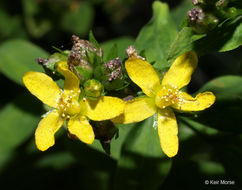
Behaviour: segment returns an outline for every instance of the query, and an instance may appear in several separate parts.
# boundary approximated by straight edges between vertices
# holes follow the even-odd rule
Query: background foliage
[[[191,0],[175,1],[167,1],[163,3],[146,0],[88,0],[68,0],[18,0],[10,1],[2,0],[0,4],[0,83],[1,87],[0,104],[0,186],[12,189],[55,189],[60,188],[77,189],[140,189],[227,189],[242,189],[242,148],[242,118],[242,47],[242,16],[238,15],[221,23],[214,29],[206,34],[197,34],[189,27],[183,27],[187,12],[192,6]],[[85,145],[80,142],[68,139],[65,129],[61,129],[56,135],[56,145],[46,152],[41,152],[36,149],[34,142],[34,131],[44,111],[42,104],[23,87],[22,78],[23,74],[30,70],[43,72],[43,68],[34,61],[38,57],[46,58],[55,51],[52,46],[62,49],[70,49],[72,45],[70,39],[72,34],[78,35],[86,40],[91,29],[94,33],[96,38],[101,44],[105,53],[111,51],[113,45],[117,44],[119,57],[123,60],[126,56],[125,51],[127,46],[134,45],[140,53],[160,71],[166,71],[177,56],[189,50],[195,50],[199,56],[199,65],[187,90],[192,93],[208,90],[214,92],[217,98],[215,105],[209,109],[200,113],[178,114],[180,148],[178,155],[172,159],[168,159],[161,151],[156,129],[152,127],[153,123],[152,117],[142,122],[130,125],[118,125],[119,131],[119,138],[111,140],[111,156],[104,152],[99,141],[95,140],[94,145]],[[204,184],[205,179],[211,180],[222,179],[235,181],[235,185],[229,186],[218,185],[214,186]]]

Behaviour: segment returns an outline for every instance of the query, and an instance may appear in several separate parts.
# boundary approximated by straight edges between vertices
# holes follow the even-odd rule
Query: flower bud
[[[41,65],[42,65],[46,72],[50,72],[51,71],[54,75],[56,71],[56,67],[55,66],[58,62],[63,61],[67,61],[67,56],[69,53],[69,51],[67,50],[60,53],[56,53],[52,54],[49,58],[44,60],[44,59],[40,57],[36,59],[37,62]]]
[[[228,10],[228,11],[229,16],[227,17],[233,17],[237,15],[237,9],[234,7],[230,7]]]
[[[89,80],[84,83],[84,87],[85,95],[88,97],[93,98],[97,98],[102,95],[103,91],[103,87],[101,83],[98,81],[94,79],[90,79],[92,80]]]

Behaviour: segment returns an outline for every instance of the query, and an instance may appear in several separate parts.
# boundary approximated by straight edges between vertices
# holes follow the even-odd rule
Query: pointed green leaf
[[[138,36],[136,40],[135,46],[139,52],[140,54],[143,50],[147,60],[150,62],[156,62],[155,66],[161,69],[169,66],[167,59],[168,54],[171,44],[175,38],[177,34],[177,30],[175,25],[172,20],[169,13],[169,9],[167,4],[159,2],[160,1],[155,1],[153,4],[153,16],[149,23],[143,27]]]
[[[108,61],[109,52],[114,50],[112,50],[112,49],[115,43],[117,45],[118,53],[118,57],[120,57],[122,61],[126,56],[125,51],[127,47],[134,44],[134,39],[130,37],[124,37],[126,36],[122,37],[110,40],[111,41],[107,41],[101,44],[101,46],[103,50],[103,57],[104,61]]]
[[[99,49],[100,47],[100,46],[94,35],[92,31],[90,31],[89,34],[89,42],[93,44],[95,47]]]

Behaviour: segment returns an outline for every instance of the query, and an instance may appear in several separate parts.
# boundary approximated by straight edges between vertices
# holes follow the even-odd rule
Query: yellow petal
[[[71,118],[68,123],[68,129],[70,133],[76,136],[83,142],[87,144],[92,144],[94,140],[95,137],[92,126],[89,123],[85,116],[78,116]]]
[[[118,98],[106,96],[102,96],[97,100],[89,100],[91,99],[86,100],[86,111],[85,115],[91,119],[92,120],[99,121],[111,119],[123,113],[125,104],[124,101]]]
[[[172,107],[173,107],[182,111],[200,111],[205,109],[209,107],[214,103],[216,98],[212,92],[206,92],[200,93],[194,98],[188,94],[184,92],[182,92],[179,97],[180,100],[179,103],[173,105]]]
[[[63,74],[65,78],[64,91],[65,95],[66,93],[70,93],[70,91],[73,91],[75,94],[76,92],[78,97],[80,93],[79,83],[79,80],[77,76],[72,72],[68,69],[68,66],[66,62],[64,61],[60,61],[59,63],[58,61],[57,67],[57,71]]]
[[[146,95],[151,97],[151,96],[155,95],[155,94],[158,89],[160,85],[160,81],[158,76],[152,65],[147,62],[147,61],[137,58],[130,58],[125,62],[125,66],[128,74],[132,81],[138,85]]]
[[[178,57],[174,62],[168,71],[165,75],[162,81],[162,85],[168,85],[176,87],[179,89],[180,89],[185,86],[190,82],[191,78],[191,76],[197,65],[198,60],[197,55],[193,52],[187,52]]]
[[[55,141],[54,136],[57,131],[63,124],[65,120],[65,119],[62,118],[57,111],[58,110],[55,110],[51,112],[40,121],[37,128],[35,132],[35,141],[38,149],[42,151],[44,151],[48,149],[50,147],[54,145]]]
[[[23,77],[23,82],[27,89],[34,95],[44,103],[52,107],[56,108],[57,106],[57,101],[60,97],[61,91],[59,87],[57,85],[52,79],[52,78],[47,75],[43,73],[38,72],[34,72],[30,71],[31,72],[27,72]]]
[[[168,108],[164,109],[159,109],[158,112],[158,131],[161,147],[163,151],[168,157],[172,157],[176,155],[178,151],[178,128],[176,118],[174,113],[171,108]]]
[[[156,113],[157,109],[152,98],[147,97],[145,98],[137,98],[133,100],[126,102],[125,106],[124,113],[117,117],[111,120],[115,123],[121,123],[125,124],[129,123],[138,122],[143,120],[151,116]]]

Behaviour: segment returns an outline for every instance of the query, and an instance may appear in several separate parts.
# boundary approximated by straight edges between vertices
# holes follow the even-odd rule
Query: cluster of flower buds
[[[97,42],[95,42],[94,36],[90,37],[89,41],[81,39],[77,36],[73,34],[72,39],[73,45],[71,50],[67,50],[63,51],[57,48],[58,52],[54,53],[47,59],[39,58],[35,60],[42,65],[46,72],[54,76],[61,77],[56,69],[56,64],[61,61],[66,61],[70,70],[79,78],[81,86],[85,84],[86,88],[86,95],[94,98],[100,96],[100,93],[103,93],[104,89],[109,91],[122,89],[125,83],[124,75],[122,67],[122,60],[118,57],[114,59],[104,62],[102,56],[102,50],[99,46]],[[100,85],[96,83],[99,82],[103,89],[100,87],[99,92],[91,89],[90,85]],[[135,49],[134,49],[133,56],[137,55]],[[91,79],[95,80],[97,82],[93,82]]]
[[[109,61],[104,64],[104,85],[105,89],[110,90],[114,90],[119,88],[123,86],[124,78],[123,72],[122,69],[122,63],[120,58],[118,57],[114,59]]]
[[[188,19],[188,24],[193,28],[195,32],[200,33],[204,33],[215,28],[219,21],[217,17],[210,13],[206,11],[202,7],[198,6],[195,7],[188,11],[187,15]],[[198,0],[194,1],[196,0],[193,1],[195,5],[199,5]]]
[[[194,6],[195,7],[190,10],[189,10],[187,14],[188,20],[188,25],[192,27],[196,33],[205,33],[215,28],[218,24],[218,23],[222,22],[226,19],[230,18],[236,15],[236,8],[231,6],[230,4],[231,0],[192,0],[192,2]]]
[[[76,74],[80,80],[81,83],[83,83],[92,77],[93,73],[94,65],[101,61],[102,57],[102,49],[94,46],[93,44],[86,40],[82,40],[77,36],[73,35],[72,38],[73,46],[69,54],[68,59],[68,63],[70,70]]]
[[[197,7],[193,8],[193,9],[188,11],[188,17],[191,22],[195,22],[193,21],[197,22],[202,21],[204,18],[204,13],[202,9]]]
[[[121,62],[120,58],[115,58],[117,59],[111,60],[105,63],[105,72],[108,72],[109,76],[108,81],[110,82],[117,79],[117,78],[122,77],[121,68]]]

